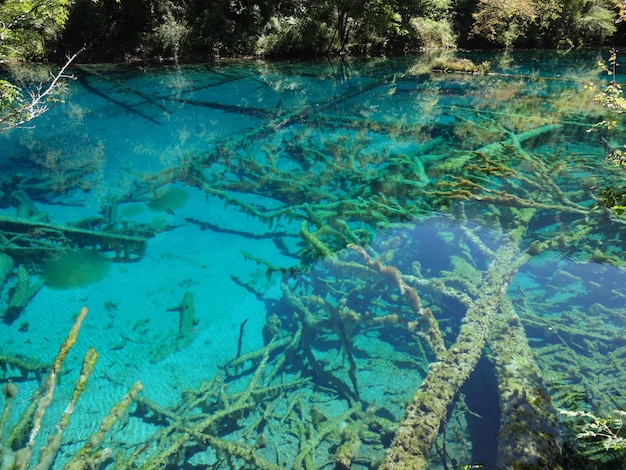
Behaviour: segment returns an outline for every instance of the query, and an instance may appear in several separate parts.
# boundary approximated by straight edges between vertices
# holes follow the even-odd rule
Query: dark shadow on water
[[[485,469],[495,468],[496,463],[497,443],[496,439],[499,429],[500,413],[496,372],[494,366],[484,355],[479,361],[473,373],[461,390],[465,397],[467,407],[471,412],[466,414],[468,429],[472,442],[472,461],[480,463]]]

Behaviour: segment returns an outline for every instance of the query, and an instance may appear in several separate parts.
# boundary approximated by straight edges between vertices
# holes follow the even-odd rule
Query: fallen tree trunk
[[[497,251],[492,262],[479,285],[478,291],[482,294],[472,302],[466,314],[459,334],[455,343],[445,351],[439,360],[431,365],[428,374],[407,408],[405,418],[400,425],[381,469],[390,470],[415,470],[427,468],[430,451],[438,435],[441,424],[446,418],[447,412],[459,390],[471,374],[482,354],[494,321],[500,310],[510,282],[518,267],[528,261],[528,255],[519,253],[517,240],[513,238]]]
[[[561,442],[557,415],[539,369],[529,345],[522,323],[509,299],[504,297],[489,340],[489,356],[496,368],[501,418],[500,429],[498,435],[497,468],[515,469],[558,468],[558,461],[561,455]]]
[[[4,252],[17,254],[30,251],[46,251],[56,248],[79,247],[96,249],[109,252],[115,252],[115,258],[122,260],[131,260],[142,257],[148,242],[144,237],[79,228],[66,225],[34,221],[8,216],[0,216],[0,232],[5,236],[1,244]]]

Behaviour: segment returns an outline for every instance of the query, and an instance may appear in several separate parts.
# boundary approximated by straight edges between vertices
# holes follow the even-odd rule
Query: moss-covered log
[[[489,340],[489,356],[496,367],[501,417],[500,429],[498,436],[497,467],[520,470],[558,468],[558,462],[561,456],[561,441],[556,411],[530,347],[521,321],[508,298],[503,298],[501,302],[500,314],[496,316],[493,330]]]
[[[70,226],[45,222],[35,222],[19,218],[1,215],[0,220],[0,228],[5,238],[3,249],[9,253],[21,254],[34,251],[38,252],[51,250],[56,247],[77,246],[96,249],[109,252],[114,252],[117,258],[130,260],[143,256],[148,241],[144,237],[79,228]]]
[[[386,470],[414,470],[427,468],[429,454],[456,394],[473,371],[484,350],[492,323],[500,311],[503,300],[507,294],[508,285],[518,267],[529,259],[524,255],[520,255],[515,236],[495,253],[495,257],[483,278],[478,290],[482,293],[472,304],[466,314],[456,341],[431,367],[427,376],[407,408],[405,417],[399,427],[382,467]]]

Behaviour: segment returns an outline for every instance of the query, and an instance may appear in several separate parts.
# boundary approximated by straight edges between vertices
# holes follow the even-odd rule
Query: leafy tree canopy
[[[4,60],[10,59],[23,60],[33,59],[42,57],[46,51],[45,45],[46,40],[53,39],[62,29],[68,17],[71,0],[5,0],[0,9],[0,56]]]
[[[72,0],[4,0],[0,9],[0,63],[3,67],[3,74],[0,79],[0,130],[4,130],[27,123],[47,110],[49,104],[57,100],[63,88],[63,79],[67,78],[64,72],[77,55],[70,57],[57,74],[46,74],[42,77],[21,74],[19,67],[20,62],[43,58],[47,50],[47,43],[59,35],[68,19]]]

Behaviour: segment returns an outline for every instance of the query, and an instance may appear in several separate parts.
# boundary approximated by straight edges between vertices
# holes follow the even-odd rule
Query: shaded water
[[[378,468],[390,448],[386,469],[395,461],[435,468],[496,468],[543,458],[549,467],[578,431],[557,409],[592,411],[602,416],[625,407],[622,391],[625,370],[623,220],[594,206],[594,198],[605,185],[619,187],[621,174],[605,161],[606,144],[588,128],[604,116],[582,83],[604,78],[595,66],[599,53],[472,56],[475,61],[490,60],[492,75],[429,73],[429,57],[322,64],[248,62],[151,69],[104,66],[78,66],[65,99],[36,122],[34,127],[1,133],[3,279],[0,363],[20,390],[5,429],[5,441],[15,448],[25,445],[7,437],[32,397],[82,306],[89,308],[76,344],[66,359],[54,400],[46,413],[35,449],[52,433],[70,399],[85,351],[92,345],[101,355],[85,390],[74,408],[54,468],[62,468],[71,458],[93,460],[106,448],[103,467],[118,468]],[[114,424],[101,421],[138,380],[144,391],[125,410],[113,408]],[[395,437],[399,424],[415,438],[407,449]],[[614,144],[625,141],[617,131],[608,137]]]

